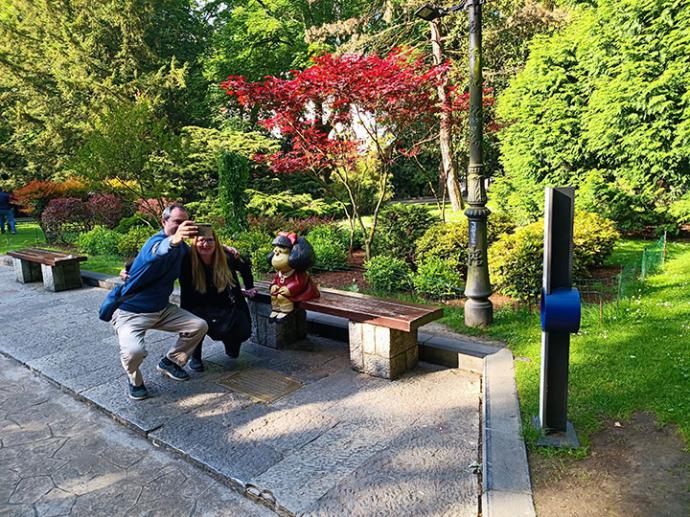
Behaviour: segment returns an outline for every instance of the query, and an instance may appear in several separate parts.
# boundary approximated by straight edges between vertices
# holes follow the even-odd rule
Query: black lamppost
[[[483,125],[483,111],[482,107],[483,93],[481,42],[481,5],[484,0],[467,0],[464,4],[445,8],[426,3],[416,11],[415,15],[425,20],[432,22],[438,18],[467,8],[469,19],[469,89],[470,93],[469,106],[469,161],[467,177],[468,207],[465,212],[469,220],[468,269],[465,293],[467,298],[464,311],[466,325],[472,327],[489,325],[493,319],[493,307],[489,299],[491,288],[488,271],[487,250],[487,219],[490,212],[486,205],[487,198],[485,189],[482,139]]]

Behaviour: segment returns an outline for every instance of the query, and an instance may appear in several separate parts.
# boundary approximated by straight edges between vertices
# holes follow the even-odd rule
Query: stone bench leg
[[[350,361],[353,369],[369,375],[394,380],[417,365],[418,359],[417,331],[408,332],[362,323],[349,322]]]
[[[254,340],[257,344],[276,349],[286,348],[293,343],[305,339],[307,334],[307,326],[306,311],[298,307],[279,323],[271,322],[268,318],[271,312],[271,304],[250,300],[248,301],[252,318],[252,328]]]
[[[16,280],[21,283],[28,283],[42,280],[42,274],[40,264],[35,263],[17,258],[13,258],[14,267],[16,275]]]
[[[68,262],[70,263],[60,264],[53,266],[41,265],[44,287],[48,290],[56,292],[66,290],[77,288],[81,288],[82,284],[80,272],[80,267],[78,262]]]

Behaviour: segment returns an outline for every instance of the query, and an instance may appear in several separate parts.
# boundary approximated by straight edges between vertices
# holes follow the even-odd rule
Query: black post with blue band
[[[568,379],[570,334],[578,332],[581,319],[581,303],[579,291],[572,287],[573,230],[574,216],[574,189],[569,187],[557,188],[547,187],[545,194],[543,285],[541,304],[542,345],[541,364],[540,411],[534,422],[540,432],[539,445],[576,448],[579,444],[574,428],[567,418]]]

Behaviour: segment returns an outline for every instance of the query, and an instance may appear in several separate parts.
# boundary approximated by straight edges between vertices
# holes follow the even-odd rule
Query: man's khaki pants
[[[112,319],[112,323],[117,333],[119,341],[121,362],[129,377],[130,382],[135,386],[139,386],[144,382],[139,368],[144,359],[148,354],[145,348],[145,331],[153,329],[179,333],[179,338],[166,355],[169,359],[181,367],[185,365],[196,346],[202,341],[208,329],[207,323],[202,319],[197,317],[173,304],[169,304],[166,308],[160,311],[151,313],[134,313],[116,309]]]

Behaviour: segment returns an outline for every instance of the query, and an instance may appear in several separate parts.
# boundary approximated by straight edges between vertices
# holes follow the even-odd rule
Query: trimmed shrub
[[[246,207],[248,213],[255,216],[269,216],[282,215],[288,218],[303,218],[315,216],[320,217],[334,217],[342,211],[336,203],[330,203],[322,199],[314,198],[309,193],[296,194],[288,190],[273,194],[266,194],[256,190],[248,189],[247,193],[251,197]]]
[[[508,296],[524,301],[537,296],[541,289],[543,267],[542,263],[543,251],[543,221],[539,221],[519,228],[512,234],[504,234],[489,248],[488,259],[490,270],[490,279],[495,289]]]
[[[616,242],[620,237],[620,233],[616,230],[614,222],[598,214],[576,210],[574,222],[574,233],[573,272],[576,277],[588,276],[588,270],[594,267],[601,266],[606,258],[610,255]]]
[[[118,245],[118,252],[122,257],[131,258],[136,256],[143,245],[157,230],[144,226],[134,226],[124,235],[122,235],[120,242]]]
[[[334,225],[323,225],[312,228],[307,237],[314,250],[316,257],[314,268],[326,270],[334,270],[341,269],[347,266],[349,239],[346,232]]]
[[[366,272],[364,273],[364,277],[374,290],[389,293],[409,290],[411,287],[411,279],[410,281],[411,270],[405,261],[397,258],[383,255],[379,255],[374,257],[365,263]]]
[[[454,298],[458,297],[462,294],[464,285],[460,274],[455,267],[454,263],[435,256],[431,256],[426,260],[420,263],[417,271],[413,277],[413,283],[416,291],[423,296],[440,299],[447,298]]]
[[[378,220],[378,224],[373,244],[373,255],[386,255],[407,261],[409,265],[415,262],[415,244],[436,220],[429,212],[427,208],[421,205],[395,203],[387,206],[381,210]]]
[[[519,228],[512,234],[503,234],[489,249],[489,261],[491,281],[496,289],[504,294],[520,300],[535,298],[540,292],[542,284],[543,266],[543,219],[529,225]],[[619,236],[613,222],[599,215],[586,212],[576,211],[574,224],[573,273],[574,277],[588,276],[590,268],[600,266],[610,253]]]
[[[99,224],[89,231],[81,234],[80,234],[77,240],[78,245],[81,251],[89,255],[98,255],[102,254],[113,255],[118,254],[119,245],[124,236]]]
[[[493,243],[505,233],[513,233],[517,226],[511,215],[507,211],[498,210],[490,214],[487,227],[487,239],[489,244]]]
[[[445,262],[454,270],[465,275],[466,273],[466,264],[468,237],[468,223],[466,218],[462,218],[460,221],[449,223],[437,223],[430,227],[416,243],[416,259],[419,264],[428,261],[432,258],[438,258]]]

